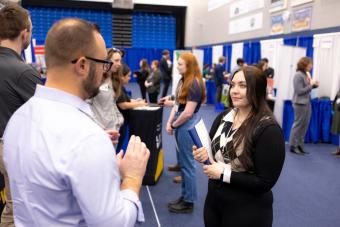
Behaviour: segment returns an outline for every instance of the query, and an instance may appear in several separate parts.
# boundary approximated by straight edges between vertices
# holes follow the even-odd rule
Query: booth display
[[[332,113],[332,101],[325,99],[313,99],[311,102],[312,111],[310,123],[305,138],[305,142],[309,142],[316,143],[320,142],[325,143],[331,143],[336,144],[340,142],[335,140],[339,137],[336,135],[332,135],[330,131],[331,127]],[[284,100],[283,116],[283,120],[282,127],[285,139],[287,141],[289,140],[290,132],[292,126],[294,121],[294,112],[291,100]]]
[[[146,145],[150,151],[150,157],[147,166],[146,172],[143,181],[143,185],[153,185],[157,183],[161,174],[163,170],[164,163],[163,159],[162,140],[162,123],[163,107],[148,107],[144,107],[136,108],[130,111],[129,133],[132,135],[139,136]]]

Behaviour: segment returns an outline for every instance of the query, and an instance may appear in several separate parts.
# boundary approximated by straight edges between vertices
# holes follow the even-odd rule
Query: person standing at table
[[[154,103],[156,104],[158,100],[158,95],[160,91],[161,72],[160,71],[158,67],[158,63],[160,63],[156,60],[153,60],[151,66],[152,71],[150,76],[149,76],[145,82],[145,84],[149,98],[150,103]]]
[[[251,226],[268,227],[272,226],[273,216],[273,194],[271,190],[279,178],[284,163],[285,153],[285,144],[282,130],[276,121],[266,102],[266,78],[259,69],[254,66],[246,66],[235,73],[231,81],[229,93],[229,102],[232,108],[216,116],[210,131],[211,144],[210,165],[203,165],[204,174],[209,178],[208,191],[204,206],[204,222],[206,227],[227,226],[247,227]],[[197,149],[194,145],[193,154],[196,160],[202,163],[209,159],[206,147]]]
[[[111,48],[107,50],[108,56],[107,58],[113,62],[113,64],[110,71],[106,72],[103,77],[103,82],[99,89],[99,93],[94,97],[88,101],[95,118],[101,124],[104,129],[111,130],[117,136],[121,126],[123,125],[124,120],[123,116],[118,109],[116,102],[117,97],[119,97],[121,90],[120,79],[118,75],[121,67],[121,51],[115,48]],[[118,139],[113,141],[118,142]]]
[[[159,67],[162,74],[163,86],[162,94],[161,97],[163,97],[167,96],[168,90],[169,87],[172,80],[172,63],[170,59],[170,54],[169,50],[163,50],[162,54],[162,58],[159,63]]]
[[[225,69],[224,69],[223,65],[225,61],[225,59],[222,55],[218,60],[218,64],[216,66],[214,71],[214,75],[213,75],[216,87],[216,95],[215,97],[216,103],[220,103],[221,101],[222,91],[224,76]]]
[[[195,167],[195,163],[191,149],[193,145],[193,142],[187,130],[191,129],[198,120],[197,112],[199,111],[201,104],[205,99],[205,85],[204,85],[196,57],[190,53],[182,53],[178,60],[178,71],[182,77],[177,86],[175,97],[175,104],[172,109],[166,125],[166,130],[170,135],[174,134],[178,151],[179,164],[181,168],[182,182],[182,189],[181,196],[174,201],[168,204],[168,208],[170,212],[179,213],[189,213],[193,211],[194,203],[197,198],[197,191]]]
[[[37,71],[23,61],[21,57],[21,52],[29,46],[31,40],[32,30],[32,25],[29,12],[17,4],[15,3],[8,3],[0,6],[0,75],[0,171],[4,176],[6,203],[1,216],[1,226],[14,226],[12,202],[8,177],[3,161],[3,139],[2,139],[5,128],[12,114],[22,105],[34,95],[37,84],[42,84],[41,77]]]
[[[120,74],[121,92],[119,97],[117,97],[117,101],[116,102],[119,110],[122,114],[124,118],[124,123],[122,127],[120,129],[119,134],[120,134],[117,147],[117,151],[120,151],[124,143],[126,136],[127,136],[129,120],[130,116],[130,110],[134,108],[139,107],[146,106],[147,104],[145,100],[143,99],[131,99],[129,96],[127,91],[124,86],[128,84],[131,78],[131,71],[128,65],[124,64],[123,65]]]
[[[308,76],[309,73],[312,68],[312,59],[308,57],[303,57],[298,61],[296,73],[294,77],[293,82],[294,91],[293,96],[294,120],[290,135],[289,142],[291,152],[299,155],[303,155],[308,153],[304,148],[304,138],[308,128],[311,115],[311,90],[318,87],[319,81],[315,80]]]
[[[148,64],[147,59],[142,59],[140,62],[140,69],[138,74],[137,75],[137,81],[139,85],[141,93],[142,99],[145,99],[146,101],[146,89],[145,82],[148,77],[150,74],[150,70]]]

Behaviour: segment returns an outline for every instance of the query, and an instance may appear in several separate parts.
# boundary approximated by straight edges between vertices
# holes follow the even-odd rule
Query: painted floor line
[[[160,224],[158,216],[155,208],[151,194],[148,186],[146,186],[148,193],[151,203],[155,216],[158,226],[159,227],[161,227],[161,224]]]

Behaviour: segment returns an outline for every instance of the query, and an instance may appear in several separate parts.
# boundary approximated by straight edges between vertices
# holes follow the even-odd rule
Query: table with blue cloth
[[[214,104],[215,102],[216,85],[215,84],[213,80],[206,80],[205,85],[206,83],[206,103],[209,104]]]
[[[339,143],[339,135],[331,135],[332,111],[332,101],[327,99],[316,99],[311,100],[312,113],[309,126],[305,138],[305,143],[316,143],[320,142],[325,143],[332,143],[338,145]],[[290,132],[294,121],[294,111],[293,106],[291,100],[285,100],[284,103],[282,127],[284,134],[285,140],[289,141]]]

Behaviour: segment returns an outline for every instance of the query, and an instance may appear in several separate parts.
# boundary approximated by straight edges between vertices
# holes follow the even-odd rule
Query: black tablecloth
[[[134,135],[139,136],[146,145],[150,151],[150,156],[143,182],[144,185],[152,185],[156,184],[163,170],[164,163],[163,162],[162,139],[162,122],[163,108],[161,107],[156,110],[131,110],[130,115],[130,120],[129,125],[130,131],[130,135]]]

